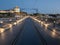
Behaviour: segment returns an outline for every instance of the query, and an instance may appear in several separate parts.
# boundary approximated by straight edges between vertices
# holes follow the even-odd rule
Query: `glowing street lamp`
[[[47,29],[49,25],[50,24],[45,24],[45,29]]]
[[[5,29],[4,28],[0,28],[0,33],[3,33]]]
[[[45,19],[45,20],[47,24],[47,19]]]
[[[53,35],[50,35],[54,38],[56,35],[56,29],[52,29],[54,30],[50,33]]]
[[[54,28],[55,26],[56,20],[55,22],[54,20]]]

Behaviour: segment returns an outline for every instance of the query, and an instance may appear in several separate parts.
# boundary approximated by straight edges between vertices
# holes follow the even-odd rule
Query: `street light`
[[[52,27],[56,27],[55,26],[56,21],[54,19],[54,26]]]
[[[47,17],[45,20],[47,24]]]

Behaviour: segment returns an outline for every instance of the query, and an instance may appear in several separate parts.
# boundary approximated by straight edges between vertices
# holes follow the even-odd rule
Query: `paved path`
[[[19,36],[19,37],[16,42],[16,45],[43,45],[39,36],[37,33],[37,32],[33,24],[33,22],[29,17],[25,22],[24,26],[22,30],[23,30]]]

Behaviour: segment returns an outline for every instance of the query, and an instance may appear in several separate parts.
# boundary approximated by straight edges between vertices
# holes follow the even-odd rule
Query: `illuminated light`
[[[52,32],[53,37],[55,34],[55,32]]]
[[[42,21],[37,21],[40,22]]]
[[[0,21],[0,23],[3,23],[3,21]]]
[[[29,17],[24,17],[26,18],[23,18],[19,20],[18,20],[14,23],[15,25],[19,23],[20,22],[21,22],[27,18]]]
[[[12,26],[12,24],[9,24],[10,29]]]
[[[19,12],[20,12],[20,9],[17,9],[14,11]]]
[[[52,32],[52,37],[55,37],[56,33],[54,32]]]
[[[10,13],[14,13],[14,11],[10,10]]]
[[[43,24],[43,22],[40,23]]]
[[[53,32],[56,32],[56,29],[53,29]]]
[[[19,23],[19,21],[16,22]]]
[[[37,20],[36,18],[35,20]]]
[[[55,21],[54,22],[55,24]]]
[[[4,28],[0,28],[0,33],[3,33],[5,29]]]
[[[24,20],[22,19],[20,20],[18,20],[17,23],[21,22],[22,21]]]
[[[48,25],[45,25],[45,29],[47,29]]]
[[[14,22],[14,26],[15,25],[18,23]]]
[[[47,21],[47,19],[44,20]]]
[[[50,24],[43,24],[45,25],[45,29],[47,29]]]
[[[16,6],[14,10],[16,12],[20,12],[20,10],[18,6]]]
[[[48,27],[47,23],[46,25],[45,23],[45,27]]]
[[[44,23],[42,22],[41,21],[42,20],[39,20],[33,17],[31,17],[32,19],[40,23],[41,22],[42,25]]]
[[[12,19],[8,20],[11,21],[12,21]]]
[[[56,35],[56,30],[54,28],[52,32],[52,37],[55,37]]]

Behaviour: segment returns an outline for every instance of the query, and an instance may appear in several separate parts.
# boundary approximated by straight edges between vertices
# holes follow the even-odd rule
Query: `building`
[[[16,15],[20,15],[20,8],[17,6],[12,9],[6,10],[0,10],[0,17],[5,16],[15,16],[16,18]]]
[[[20,12],[20,8],[17,6],[13,9],[14,11],[15,12]]]
[[[0,13],[11,13],[20,12],[20,8],[17,6],[12,9],[8,10],[0,10]]]

